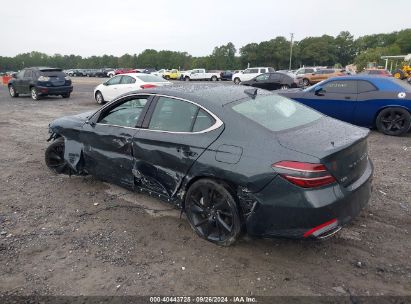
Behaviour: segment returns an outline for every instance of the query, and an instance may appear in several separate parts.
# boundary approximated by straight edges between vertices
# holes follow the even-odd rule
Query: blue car
[[[288,97],[317,110],[331,117],[357,125],[370,128],[376,128],[381,132],[388,135],[398,136],[404,134],[410,130],[411,122],[411,85],[406,82],[390,77],[358,75],[359,76],[344,76],[331,78],[303,90],[299,89],[282,91],[278,94]]]

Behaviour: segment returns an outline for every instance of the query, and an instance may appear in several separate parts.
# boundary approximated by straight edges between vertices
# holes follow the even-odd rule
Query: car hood
[[[69,116],[65,116],[57,119],[50,123],[49,127],[52,132],[60,134],[63,129],[67,129],[71,128],[80,127],[97,111],[89,111],[82,113],[78,114]]]

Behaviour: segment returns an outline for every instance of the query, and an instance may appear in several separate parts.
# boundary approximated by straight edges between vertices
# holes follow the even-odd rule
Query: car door
[[[120,95],[119,91],[121,87],[120,83],[123,76],[121,75],[116,75],[104,83],[105,87],[106,88],[102,88],[102,93],[106,101],[110,101],[114,99],[116,97]]]
[[[354,113],[354,124],[368,127],[375,122],[375,114],[377,110],[381,108],[381,99],[376,99],[376,95],[378,94],[378,88],[370,82],[366,80],[358,80],[358,94],[356,106]]]
[[[16,79],[13,84],[15,89],[18,93],[23,93],[22,90],[22,84],[25,72],[25,70],[21,71],[16,74]]]
[[[270,75],[270,79],[267,86],[267,89],[271,90],[275,90],[280,88],[281,86],[281,80],[283,75],[279,73],[271,73]]]
[[[357,80],[340,80],[337,79],[333,80],[327,81],[319,86],[315,86],[305,93],[302,99],[296,99],[303,103],[329,116],[348,122],[353,122],[354,118],[354,114],[357,98]],[[316,91],[321,87],[324,91]]]
[[[21,80],[20,85],[20,93],[29,93],[30,91],[30,83],[31,85],[33,71],[29,69],[27,70],[25,70],[23,77]]]
[[[143,124],[143,128],[133,137],[133,150],[135,161],[133,172],[137,187],[151,191],[167,199],[173,199],[189,169],[211,143],[215,141],[224,129],[222,123],[217,117],[198,105],[189,101],[170,97],[160,96],[151,104]]]
[[[145,95],[134,95],[123,98],[118,101],[103,108],[99,114],[91,119],[89,123],[85,124],[80,135],[81,142],[83,143],[83,151],[84,163],[86,171],[104,180],[108,180],[129,188],[134,188],[134,178],[132,172],[134,162],[132,144],[132,140],[138,131],[136,127],[140,125],[149,103],[149,96]]]
[[[262,74],[258,76],[251,80],[250,81],[252,86],[255,87],[263,89],[268,89],[270,85],[269,80],[270,82],[270,74]]]

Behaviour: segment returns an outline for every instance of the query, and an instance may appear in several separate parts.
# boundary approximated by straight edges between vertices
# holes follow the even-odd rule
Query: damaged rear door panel
[[[166,198],[174,198],[184,178],[191,167],[204,151],[217,139],[224,129],[222,122],[214,117],[196,104],[183,100],[164,97],[159,97],[152,105],[143,124],[143,128],[133,137],[133,150],[135,161],[133,172],[137,186],[153,191]]]

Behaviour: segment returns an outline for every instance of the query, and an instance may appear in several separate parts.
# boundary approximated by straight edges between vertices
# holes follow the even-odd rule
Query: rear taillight
[[[157,85],[149,84],[143,84],[145,85],[141,85],[140,88],[142,89],[155,88],[156,86]]]
[[[284,178],[290,182],[298,186],[305,188],[314,188],[323,186],[331,184],[336,182],[335,178],[331,175],[323,164],[319,164],[307,163],[292,161],[282,161],[272,165],[272,168]]]

